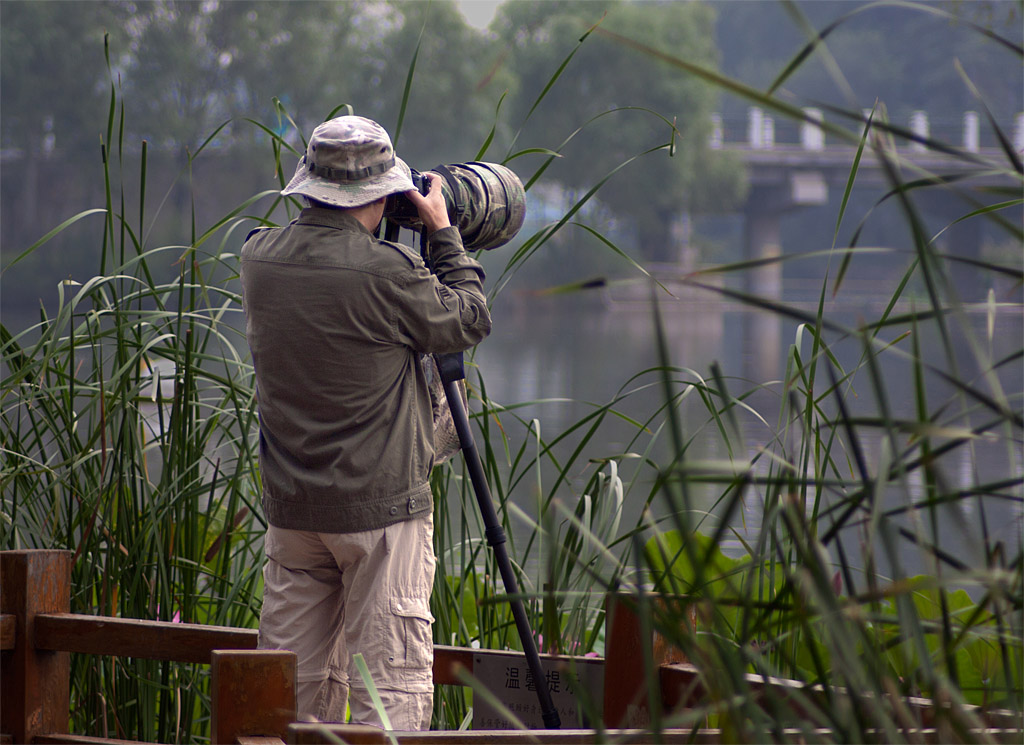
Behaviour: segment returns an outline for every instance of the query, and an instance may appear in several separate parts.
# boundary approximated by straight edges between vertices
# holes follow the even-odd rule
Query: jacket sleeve
[[[393,325],[400,341],[419,352],[428,354],[460,352],[477,344],[489,334],[491,321],[483,288],[484,272],[480,264],[466,253],[458,229],[451,227],[436,231],[428,238],[430,271],[414,272],[409,282],[400,287],[394,308]]]

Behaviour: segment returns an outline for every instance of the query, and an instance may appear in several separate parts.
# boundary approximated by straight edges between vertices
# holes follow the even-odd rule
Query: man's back
[[[431,507],[428,481],[432,460],[432,419],[418,353],[461,350],[484,338],[490,326],[477,263],[460,251],[449,252],[457,261],[439,271],[458,275],[459,296],[449,290],[430,273],[419,256],[406,247],[379,241],[343,210],[310,208],[287,227],[256,232],[244,246],[242,275],[247,321],[247,335],[256,370],[261,424],[261,462],[266,515],[274,525],[296,529],[350,532],[383,526]]]

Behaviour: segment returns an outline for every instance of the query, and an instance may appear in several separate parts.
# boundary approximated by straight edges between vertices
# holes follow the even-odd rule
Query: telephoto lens
[[[487,250],[501,246],[513,239],[521,228],[525,218],[526,206],[525,193],[521,182],[514,172],[500,164],[480,162],[469,162],[457,164],[440,165],[431,170],[443,177],[437,181],[441,184],[451,224],[459,229],[466,250]],[[423,228],[416,209],[404,194],[395,194],[388,198],[384,215],[389,221],[402,227],[418,231]],[[427,180],[418,172],[413,170],[413,183],[424,193]]]

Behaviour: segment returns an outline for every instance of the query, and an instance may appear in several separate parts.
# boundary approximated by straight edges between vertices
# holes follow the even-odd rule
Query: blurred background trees
[[[583,193],[640,151],[652,150],[615,173],[597,196],[609,229],[644,260],[677,260],[681,224],[690,215],[730,211],[743,198],[743,173],[733,161],[707,149],[712,111],[742,118],[748,103],[738,98],[720,100],[717,90],[654,56],[619,42],[614,35],[765,88],[805,38],[790,6],[769,2],[508,1],[500,4],[488,30],[469,26],[453,0],[321,2],[130,1],[82,2],[6,0],[0,6],[2,242],[5,263],[67,216],[98,205],[100,141],[106,136],[110,81],[102,41],[108,33],[113,84],[120,87],[125,108],[119,165],[130,192],[134,157],[147,140],[153,181],[146,186],[154,207],[151,239],[186,240],[180,226],[221,214],[248,196],[290,177],[294,157],[283,153],[281,174],[268,172],[265,133],[245,121],[250,118],[287,135],[296,150],[315,125],[344,103],[395,131],[410,64],[417,63],[397,149],[417,169],[474,158],[492,128],[496,136],[483,158],[494,161],[534,147],[561,151],[547,173],[545,199]],[[977,105],[950,60],[957,57],[1000,117],[1011,117],[1021,108],[1021,71],[991,43],[945,18],[899,8],[882,8],[840,26],[826,41],[848,78],[839,82],[823,63],[802,65],[783,92],[797,102],[849,104],[849,92],[866,108],[881,94],[895,122],[912,108],[928,109],[933,118],[954,118]],[[85,233],[68,232],[34,257],[40,285],[4,286],[4,304],[37,304],[60,278],[92,264]],[[931,5],[1020,40],[1020,2],[952,0]],[[806,3],[794,6],[817,28],[864,4],[855,2]],[[509,163],[526,180],[544,161],[544,155],[530,152]],[[184,183],[208,181],[211,204],[189,204]],[[199,160],[187,166],[187,156],[226,121]],[[297,132],[275,106],[276,99],[299,128]]]
[[[741,190],[739,169],[721,159],[708,159],[706,145],[711,132],[711,115],[717,104],[717,92],[695,77],[685,75],[599,32],[606,31],[640,42],[649,47],[710,68],[716,67],[718,54],[714,39],[715,13],[712,4],[670,2],[666,3],[570,2],[543,3],[512,2],[502,5],[492,28],[510,49],[509,64],[523,81],[545,81],[591,27],[598,30],[586,39],[548,95],[550,99],[531,113],[537,86],[512,100],[513,121],[526,121],[518,145],[567,142],[551,171],[555,181],[582,192],[638,154],[673,142],[675,150],[660,149],[629,165],[602,189],[600,197],[618,217],[627,219],[646,259],[675,260],[672,232],[682,214],[734,203]]]

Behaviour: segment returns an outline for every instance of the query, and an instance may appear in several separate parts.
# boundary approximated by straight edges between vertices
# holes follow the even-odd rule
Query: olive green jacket
[[[480,342],[490,331],[490,318],[483,289],[484,270],[464,251],[458,230],[448,227],[429,236],[429,270],[418,253],[403,245],[378,240],[343,209],[307,208],[288,227],[253,230],[243,247],[241,274],[247,338],[255,369],[260,427],[260,468],[266,519],[279,528],[340,533],[367,530],[430,513],[432,501],[428,480],[434,460],[431,404],[420,354],[460,352]]]

